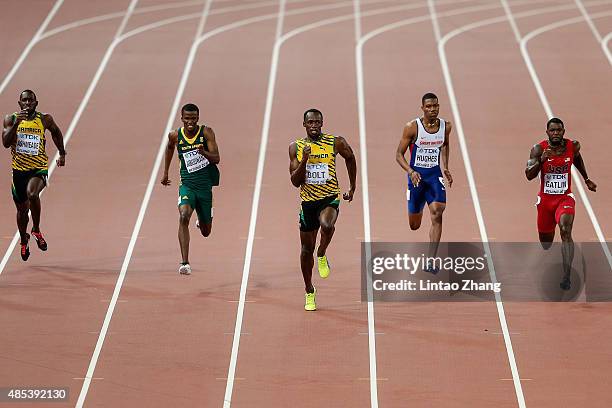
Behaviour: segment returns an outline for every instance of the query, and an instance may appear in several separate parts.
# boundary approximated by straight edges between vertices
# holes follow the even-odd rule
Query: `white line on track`
[[[479,198],[467,145],[463,130],[461,117],[454,90],[449,66],[446,57],[445,46],[447,41],[451,38],[448,34],[442,38],[439,27],[433,0],[428,0],[433,25],[437,43],[440,62],[445,80],[450,103],[452,108],[456,131],[458,138],[468,180],[480,233],[487,259],[491,281],[495,284],[497,281],[490,248],[488,242],[488,236],[481,208]],[[514,353],[504,310],[503,302],[499,293],[495,293],[498,316],[503,335],[515,390],[517,400],[519,408],[525,408],[526,406],[519,374]]]
[[[155,163],[151,172],[148,185],[140,209],[126,253],[118,279],[116,283],[110,303],[94,350],[76,406],[78,408],[82,407],[86,398],[89,387],[94,374],[97,363],[105,338],[121,289],[140,230],[152,191],[156,181],[157,175],[164,152],[164,142],[171,128],[184,91],[186,87],[190,71],[195,60],[195,56],[197,51],[197,40],[203,32],[210,8],[213,0],[207,0],[204,6],[194,39],[190,50],[176,95],[171,109]]]
[[[612,54],[609,48],[608,44],[612,38],[612,32],[609,32],[603,39],[601,44],[603,51],[607,57],[609,61],[612,61]]]
[[[61,33],[87,25],[98,23],[122,17],[125,15],[125,11],[120,11],[91,17],[84,19],[74,21],[55,28],[44,33],[39,37],[37,42],[44,40]],[[187,1],[176,3],[163,4],[135,9],[133,15],[187,7],[204,4],[204,0]],[[237,5],[235,6],[230,6],[211,11],[210,15],[239,11],[246,11],[252,9],[267,7],[276,5],[277,1],[270,0]],[[199,18],[200,13],[190,13],[182,17],[191,16],[186,19],[194,19]],[[308,0],[288,0],[287,3],[297,3],[308,2]],[[342,7],[341,3],[325,6],[332,8]],[[232,0],[217,0],[216,3],[228,2]],[[171,18],[178,18],[178,15]]]
[[[57,27],[44,33],[39,39],[39,41],[69,30],[81,27],[87,25],[101,22],[117,18],[121,18],[125,16],[126,12],[124,11],[117,12],[94,16],[84,19],[77,20]],[[133,15],[148,13],[157,11],[161,11],[198,5],[204,2],[201,0],[196,1],[187,1],[175,3],[163,4],[139,8],[133,11]]]
[[[255,185],[253,193],[250,221],[241,285],[231,352],[223,404],[223,408],[229,408],[231,404],[242,327],[247,289],[255,234],[262,182],[270,127],[272,106],[274,98],[274,91],[280,51],[280,38],[282,34],[285,12],[285,0],[280,0],[275,36],[275,42],[270,67],[264,118],[263,122]]]
[[[49,24],[54,17],[61,6],[65,0],[57,0],[45,19],[35,34],[27,45],[22,52],[22,53],[0,85],[0,94],[4,91],[6,87],[20,67],[23,62],[26,58],[34,46],[39,40],[42,34],[46,29]]]
[[[371,259],[371,234],[368,173],[365,105],[364,86],[362,45],[361,40],[362,36],[360,3],[359,0],[354,0],[355,37],[356,41],[355,50],[356,82],[358,105],[358,116],[360,147],[361,183],[363,212],[365,260]],[[372,278],[371,271],[366,272],[367,298],[368,336],[369,362],[370,402],[371,408],[378,408],[378,392],[376,348],[375,313],[374,308],[372,288]]]
[[[584,5],[581,0],[575,0],[576,5],[577,7],[580,11],[592,32],[595,37],[600,44],[603,41],[601,36],[590,16]],[[612,61],[609,62],[612,64]]]
[[[532,62],[528,49],[528,42],[540,34],[569,25],[579,23],[583,21],[583,17],[576,17],[559,21],[539,28],[530,32],[520,40],[520,50],[543,107],[548,118],[554,117],[554,113],[546,96],[535,67]],[[612,270],[612,255],[608,246],[600,225],[585,190],[579,174],[574,166],[571,171],[574,181],[593,226],[603,251],[607,258],[608,264]],[[612,12],[602,12],[591,15],[592,18],[601,18],[611,16]],[[514,16],[508,6],[506,10],[508,20],[513,20]],[[500,0],[504,2],[507,0]]]
[[[605,56],[608,60],[609,64],[612,65],[612,55],[609,51],[605,45],[604,40],[602,38],[589,13],[582,1],[583,0],[575,0],[576,6],[580,11],[594,36],[597,40],[601,46]],[[510,11],[508,8],[507,12],[509,13]],[[520,43],[520,36],[518,40]],[[513,19],[510,20],[513,21]]]

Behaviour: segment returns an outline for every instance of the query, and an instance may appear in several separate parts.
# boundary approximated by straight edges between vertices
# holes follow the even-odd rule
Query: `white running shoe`
[[[191,268],[192,267],[188,264],[181,264],[179,268],[179,273],[182,275],[190,275],[192,271]]]

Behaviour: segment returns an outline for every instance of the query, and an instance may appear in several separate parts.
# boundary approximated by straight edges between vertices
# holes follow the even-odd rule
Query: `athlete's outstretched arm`
[[[543,151],[542,147],[538,144],[537,144],[532,147],[529,159],[526,166],[525,173],[528,180],[534,179],[538,174],[540,170],[541,166]]]
[[[350,187],[349,191],[343,194],[343,198],[351,203],[356,187],[356,175],[357,171],[356,160],[352,149],[346,140],[342,137],[335,137],[335,148],[338,154],[340,154],[345,160],[350,182]]]
[[[64,146],[63,134],[50,114],[43,114],[42,119],[43,124],[45,128],[49,130],[52,136],[52,139],[59,152],[59,158],[57,161],[57,165],[61,167],[65,165],[65,160],[66,152]]]
[[[573,141],[574,147],[574,165],[579,172],[582,176],[587,186],[591,191],[596,192],[597,186],[594,182],[590,180],[587,174],[586,168],[580,151],[580,143],[577,141]]]
[[[311,147],[308,145],[304,147],[301,161],[298,161],[297,156],[297,144],[294,142],[290,144],[289,148],[290,168],[289,167],[291,181],[294,186],[297,187],[301,186],[305,181],[306,171],[306,164],[310,155]]]
[[[445,123],[445,139],[444,143],[441,148],[442,156],[442,161],[443,173],[447,180],[450,188],[452,186],[453,180],[451,172],[450,172],[448,163],[449,161],[449,145],[450,135],[452,128],[451,122],[447,121]]]
[[[410,167],[409,163],[405,160],[405,154],[410,144],[414,142],[417,134],[417,126],[416,121],[413,120],[407,124],[404,128],[402,136],[400,142],[396,151],[396,160],[401,167],[407,172],[412,181],[414,185],[419,185],[421,178],[419,173]]]
[[[168,133],[168,142],[165,154],[164,170],[161,182],[161,184],[167,186],[171,184],[171,180],[169,180],[168,175],[169,169],[174,153],[175,148],[178,141],[178,134],[175,130]]]
[[[217,164],[220,162],[220,156],[217,143],[216,144],[216,139],[214,131],[208,127],[204,127],[204,133],[207,144],[208,151],[204,150],[203,147],[198,152],[208,159],[210,163]]]

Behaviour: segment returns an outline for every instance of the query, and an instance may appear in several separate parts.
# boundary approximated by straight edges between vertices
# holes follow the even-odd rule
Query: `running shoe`
[[[40,250],[45,251],[47,250],[47,244],[41,232],[36,232],[32,230],[31,235],[35,238],[37,245],[38,246]]]
[[[316,309],[315,297],[316,295],[316,288],[313,289],[315,290],[311,293],[306,293],[305,296],[305,305],[304,307],[306,311],[315,311]]]
[[[23,261],[27,261],[30,255],[29,244],[30,235],[26,233],[26,243],[21,243],[20,247],[20,251],[21,255]]]
[[[434,275],[437,275],[440,271],[440,269],[436,267],[435,266],[432,262],[431,264],[428,263],[424,270],[424,272],[430,273]]]
[[[179,268],[179,274],[184,275],[190,275],[192,271],[191,268],[191,267],[188,263],[186,264],[181,264]]]
[[[318,259],[318,269],[320,277],[324,279],[328,277],[330,273],[330,265],[328,260],[326,256],[325,255],[321,257],[317,257]]]
[[[571,281],[569,277],[564,277],[561,282],[560,285],[561,289],[565,291],[567,291],[571,289]]]

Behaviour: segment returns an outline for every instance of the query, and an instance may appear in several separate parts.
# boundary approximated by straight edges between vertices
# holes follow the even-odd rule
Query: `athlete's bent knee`
[[[301,254],[306,256],[311,255],[314,253],[314,246],[305,244],[302,244],[301,247]]]
[[[431,214],[431,220],[433,224],[438,224],[442,223],[442,218],[443,210],[434,210]]]
[[[320,226],[322,233],[327,234],[333,233],[335,229],[335,228],[334,224],[328,221],[322,221],[320,224]]]
[[[571,239],[572,227],[571,223],[570,225],[561,225],[559,226],[561,239],[565,241]]]
[[[34,191],[30,191],[28,190],[26,194],[29,201],[35,201],[39,199],[39,195],[38,192]]]
[[[182,210],[179,215],[179,223],[183,225],[188,225],[190,220],[191,214],[187,213],[189,212],[183,212]]]
[[[431,219],[432,223],[441,223],[444,210],[445,210],[445,205],[441,205],[440,204],[430,207],[430,211]]]

